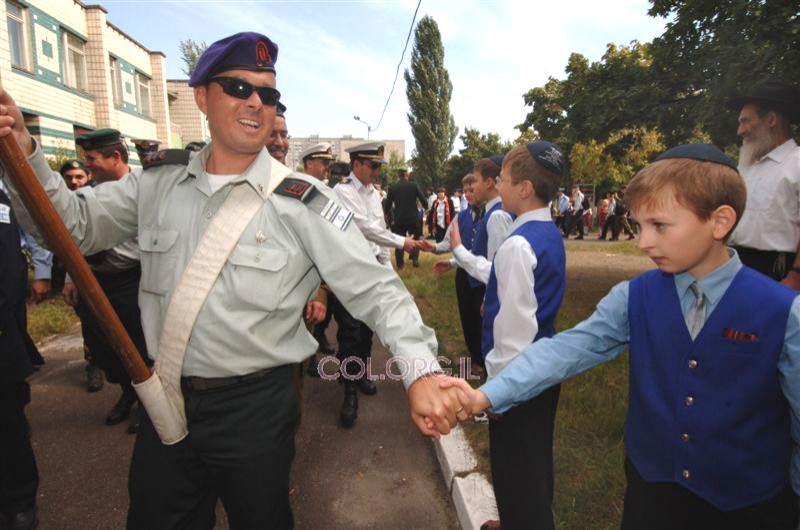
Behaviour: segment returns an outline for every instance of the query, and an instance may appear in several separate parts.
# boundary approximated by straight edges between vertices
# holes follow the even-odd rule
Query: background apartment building
[[[7,24],[0,27],[0,79],[21,108],[28,128],[47,156],[76,156],[75,137],[88,131],[108,127],[119,129],[128,141],[131,166],[140,164],[131,139],[141,138],[161,141],[161,148],[181,148],[191,141],[208,141],[210,137],[205,117],[197,108],[187,80],[166,80],[166,55],[148,49],[107,20],[107,10],[99,5],[87,5],[77,0],[0,0]],[[339,162],[350,162],[345,149],[367,141],[349,136],[334,138],[309,137],[291,137],[287,165],[295,169],[300,165],[299,154],[306,147],[321,142],[331,142]],[[386,158],[403,162],[405,154],[404,140],[386,140]]]
[[[139,163],[130,138],[158,139],[164,147],[183,147],[188,141],[208,139],[207,129],[189,127],[193,136],[186,138],[183,125],[170,118],[170,106],[178,102],[180,94],[168,91],[166,77],[165,54],[149,50],[107,20],[105,7],[95,5],[86,5],[76,0],[4,0],[1,4],[7,24],[0,30],[0,78],[22,109],[26,124],[47,155],[64,154],[75,157],[75,136],[94,129],[110,127],[120,130],[128,140],[133,166]],[[190,123],[199,122],[197,110]]]

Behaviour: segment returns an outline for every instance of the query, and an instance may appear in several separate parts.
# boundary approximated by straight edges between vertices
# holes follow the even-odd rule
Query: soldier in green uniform
[[[194,87],[197,106],[208,118],[212,142],[197,154],[182,150],[182,161],[162,152],[155,163],[116,182],[70,192],[48,165],[40,148],[25,129],[22,115],[9,94],[0,89],[0,136],[13,134],[84,253],[90,254],[139,235],[142,269],[140,300],[142,320],[150,354],[156,357],[165,316],[177,286],[204,232],[234,188],[245,185],[264,200],[235,243],[194,322],[182,362],[181,388],[189,435],[173,445],[162,444],[147,414],[143,417],[131,462],[128,529],[188,528],[209,530],[214,526],[216,502],[221,499],[232,529],[292,528],[289,500],[289,472],[294,453],[294,426],[297,416],[297,398],[292,385],[292,365],[312,355],[317,345],[300,317],[323,277],[347,310],[375,330],[397,359],[408,392],[412,419],[424,434],[446,433],[463,412],[456,394],[440,389],[438,378],[425,376],[439,370],[434,332],[424,324],[413,301],[395,272],[377,263],[365,240],[329,188],[298,172],[282,180],[270,196],[271,178],[281,170],[264,147],[272,130],[278,98],[274,65],[279,49],[268,37],[255,33],[240,33],[212,44],[200,58],[189,84]]]

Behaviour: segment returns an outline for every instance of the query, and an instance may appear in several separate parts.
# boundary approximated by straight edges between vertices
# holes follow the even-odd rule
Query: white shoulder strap
[[[154,377],[144,383],[135,386],[164,444],[174,444],[184,438],[188,432],[180,383],[183,362],[187,344],[197,317],[221,270],[244,230],[272,192],[283,179],[292,172],[284,166],[273,162],[269,184],[263,198],[247,183],[236,184],[203,235],[173,294],[167,310],[156,357]],[[149,382],[151,387],[156,386],[153,392],[162,396],[145,396],[141,393],[151,393],[148,388],[141,388]],[[157,418],[153,415],[161,416],[160,411],[169,417]],[[160,385],[156,385],[154,379],[160,380]],[[170,410],[159,411],[165,407]]]

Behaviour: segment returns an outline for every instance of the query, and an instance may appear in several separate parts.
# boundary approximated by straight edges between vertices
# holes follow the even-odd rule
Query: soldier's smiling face
[[[249,154],[256,154],[264,147],[272,132],[276,111],[276,105],[265,105],[255,90],[245,100],[226,94],[219,83],[209,82],[206,86],[195,87],[195,100],[201,111],[206,114],[213,143],[215,156],[227,153],[234,155]],[[274,72],[261,72],[245,70],[229,70],[215,75],[215,77],[229,77],[239,79],[256,87],[276,87],[276,80]]]

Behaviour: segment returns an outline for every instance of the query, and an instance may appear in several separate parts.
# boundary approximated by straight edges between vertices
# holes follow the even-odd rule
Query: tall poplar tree
[[[445,170],[445,163],[453,146],[458,130],[449,109],[452,87],[448,73],[444,66],[444,51],[437,23],[431,17],[427,16],[420,20],[415,30],[410,72],[405,69],[406,92],[410,110],[407,115],[415,140],[415,148],[412,158],[415,178],[421,186],[437,186],[442,183]]]

